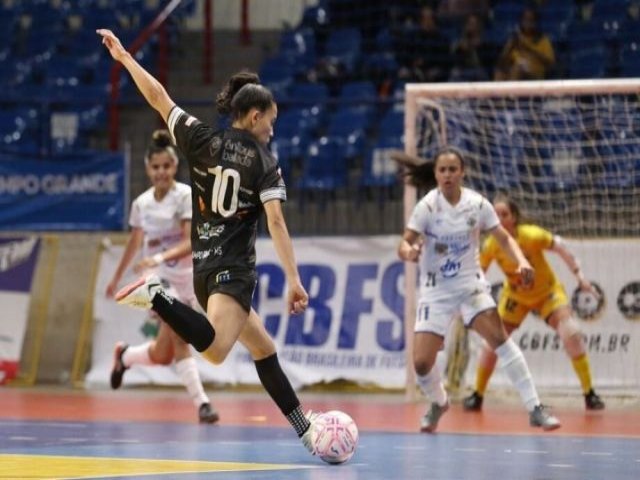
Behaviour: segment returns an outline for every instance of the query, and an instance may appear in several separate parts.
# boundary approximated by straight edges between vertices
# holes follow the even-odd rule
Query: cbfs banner
[[[403,285],[404,268],[396,255],[398,238],[394,236],[373,237],[336,237],[296,238],[294,243],[300,274],[310,296],[309,307],[305,314],[292,316],[287,312],[285,277],[270,239],[259,239],[257,243],[258,283],[254,296],[254,306],[276,342],[281,362],[294,386],[344,379],[391,388],[403,388],[405,383],[405,345],[403,315],[404,304]],[[156,331],[154,321],[143,312],[118,305],[105,298],[104,292],[123,251],[123,247],[110,247],[102,253],[94,301],[95,321],[91,370],[85,379],[88,385],[107,385],[109,377],[114,343],[119,340],[134,344],[151,341]],[[195,352],[204,382],[259,384],[253,362],[245,348],[238,344],[221,366],[215,366],[203,360]],[[172,368],[155,366],[130,368],[125,375],[125,384],[178,384],[178,379]]]
[[[68,157],[58,157],[54,160],[48,160],[17,158],[5,155],[0,156],[0,230],[121,230],[123,226],[127,187],[125,158],[124,154],[92,153],[87,155]]]
[[[39,240],[33,236],[24,238],[0,238],[0,305],[2,305],[2,321],[0,321],[0,384],[17,376],[24,337],[27,325],[31,286],[40,246]]]

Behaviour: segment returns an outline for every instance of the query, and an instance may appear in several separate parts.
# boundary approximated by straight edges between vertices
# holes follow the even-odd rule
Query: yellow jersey
[[[503,250],[493,236],[489,236],[484,242],[480,252],[480,264],[485,272],[494,259],[506,276],[504,284],[504,294],[508,294],[513,298],[530,300],[548,295],[558,283],[557,278],[546,259],[543,251],[549,249],[553,246],[553,234],[537,225],[526,224],[517,226],[516,233],[514,237],[522,251],[534,270],[534,277],[533,286],[526,288],[522,288],[520,276],[516,272],[517,266]]]

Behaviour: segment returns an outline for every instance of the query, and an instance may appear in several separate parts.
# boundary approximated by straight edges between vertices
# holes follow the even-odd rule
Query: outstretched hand
[[[121,61],[127,55],[127,51],[123,46],[120,41],[111,30],[105,29],[99,29],[95,32],[102,37],[102,44],[107,48],[113,59],[117,61]]]

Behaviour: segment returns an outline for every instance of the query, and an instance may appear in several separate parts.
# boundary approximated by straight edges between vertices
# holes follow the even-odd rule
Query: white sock
[[[438,367],[434,365],[429,373],[423,376],[416,375],[417,382],[424,394],[431,400],[441,406],[445,405],[447,401],[447,394],[443,385]]]
[[[204,403],[209,403],[210,401],[204,390],[197,367],[196,360],[192,357],[188,357],[176,362],[176,370],[183,384],[186,388],[195,406],[198,407]]]
[[[146,343],[127,347],[125,351],[122,356],[122,360],[123,364],[127,367],[134,365],[152,365],[153,363],[149,355],[150,342]]]
[[[531,412],[540,402],[533,380],[522,352],[511,338],[510,338],[494,351],[498,357],[500,367],[503,368],[513,385],[517,390],[528,411]]]

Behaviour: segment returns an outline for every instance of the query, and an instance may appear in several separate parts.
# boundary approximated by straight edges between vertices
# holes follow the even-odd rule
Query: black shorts
[[[222,293],[232,297],[249,313],[252,305],[252,299],[257,280],[257,276],[254,270],[243,268],[222,268],[220,269],[194,274],[194,290],[198,301],[202,308],[206,311],[209,297],[216,293]]]

